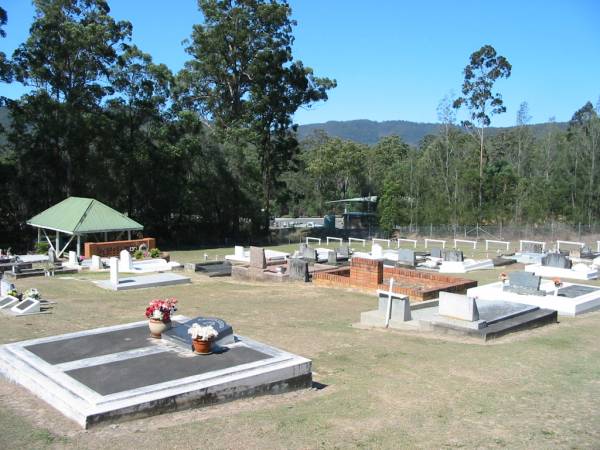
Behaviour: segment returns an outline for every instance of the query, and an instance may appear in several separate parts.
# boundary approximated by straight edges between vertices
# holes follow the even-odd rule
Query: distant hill
[[[298,131],[299,140],[303,140],[317,130],[323,130],[330,136],[337,137],[371,145],[376,143],[383,137],[391,135],[398,135],[407,143],[416,146],[425,135],[437,133],[441,125],[434,123],[422,123],[399,120],[379,122],[368,120],[351,120],[349,121],[329,121],[325,123],[308,124],[299,126]],[[542,136],[553,123],[542,123],[529,125],[535,136]],[[489,133],[495,134],[512,127],[489,127]],[[558,122],[553,125],[566,130],[567,122]]]

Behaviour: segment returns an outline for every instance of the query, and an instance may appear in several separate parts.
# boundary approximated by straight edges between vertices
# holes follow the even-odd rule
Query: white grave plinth
[[[119,264],[118,266],[119,272],[129,272],[133,270],[133,262],[132,255],[126,250],[122,250],[120,253],[119,260]]]
[[[116,288],[119,284],[119,259],[115,257],[111,257],[109,261],[110,269],[110,284]]]
[[[14,289],[14,284],[11,283],[1,278],[0,283],[0,296],[4,297],[8,295],[8,292]]]
[[[479,320],[479,314],[476,302],[474,298],[463,295],[446,292],[439,292],[439,308],[438,313],[439,315],[452,318],[471,322]]]
[[[100,256],[96,255],[92,255],[90,269],[95,271],[100,270],[104,269],[103,268],[102,262]]]
[[[572,269],[561,268],[549,266],[544,266],[540,264],[533,264],[525,266],[524,271],[535,273],[535,275],[547,278],[552,278],[556,277],[561,278],[565,278],[581,280],[593,280],[598,278],[598,269],[592,268],[584,264],[575,264]]]
[[[3,295],[0,299],[0,310],[9,309],[10,309],[14,306],[19,303],[19,301],[16,297],[8,295]]]
[[[10,310],[13,314],[18,315],[34,314],[40,312],[40,301],[32,298],[27,298],[13,306]]]
[[[540,285],[540,290],[546,292],[545,296],[529,294],[520,294],[513,292],[503,291],[503,282],[497,282],[468,289],[467,296],[487,300],[499,300],[525,304],[535,306],[546,309],[556,310],[560,315],[573,316],[586,312],[600,308],[600,288],[589,293],[576,297],[572,298],[560,296],[555,296],[556,289],[553,281],[543,279]],[[580,284],[564,282],[562,287],[577,286],[582,286],[592,288],[598,287]]]
[[[442,261],[442,262],[439,268],[439,273],[465,273],[477,270],[487,270],[495,268],[492,259],[480,260],[466,259],[463,261]]]

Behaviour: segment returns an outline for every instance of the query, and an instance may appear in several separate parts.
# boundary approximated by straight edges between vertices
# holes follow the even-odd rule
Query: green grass
[[[170,295],[179,298],[180,313],[190,316],[201,314],[222,317],[233,325],[235,332],[312,359],[315,380],[327,387],[248,400],[123,423],[116,427],[104,426],[84,431],[20,387],[0,381],[0,448],[279,448],[566,448],[597,448],[600,439],[598,399],[600,395],[600,312],[560,320],[560,324],[513,335],[491,344],[444,340],[436,336],[352,328],[362,312],[376,307],[376,296],[299,284],[283,285],[235,282],[230,279],[211,279],[192,274],[194,284],[148,290],[111,292],[96,288],[89,279],[108,276],[83,274],[73,277],[24,279],[17,282],[18,288],[36,287],[48,298],[57,301],[53,314],[15,318],[0,316],[0,342],[5,343],[143,319],[144,306],[151,298]],[[179,262],[202,260],[203,254],[224,255],[226,249],[170,253]],[[499,269],[465,275],[481,282],[498,280]]]

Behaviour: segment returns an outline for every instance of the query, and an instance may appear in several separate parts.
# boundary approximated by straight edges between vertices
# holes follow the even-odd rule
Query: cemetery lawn
[[[0,448],[186,448],[461,448],[598,448],[600,436],[600,311],[573,318],[560,318],[560,324],[507,336],[489,344],[463,340],[446,340],[431,335],[356,329],[350,325],[359,321],[360,312],[375,308],[376,296],[299,284],[241,283],[192,275],[193,284],[146,290],[115,292],[98,289],[89,280],[106,276],[82,274],[72,277],[20,279],[17,288],[37,287],[47,299],[58,301],[52,314],[15,318],[0,315],[0,344],[141,320],[147,302],[154,297],[175,296],[180,301],[180,314],[220,316],[232,324],[236,333],[312,359],[315,385],[313,389],[235,402],[83,430],[21,387],[0,379]],[[482,282],[496,281],[500,272],[514,270],[518,265],[461,275]],[[219,250],[171,253],[180,262],[202,260],[204,252],[212,256],[232,253]]]

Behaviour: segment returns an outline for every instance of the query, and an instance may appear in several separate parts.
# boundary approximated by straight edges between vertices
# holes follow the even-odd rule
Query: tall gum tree
[[[292,51],[294,40],[292,29],[297,23],[291,19],[291,9],[287,1],[255,0],[198,0],[199,7],[204,17],[203,23],[194,26],[190,42],[186,50],[192,57],[177,78],[183,105],[195,109],[217,128],[224,140],[237,139],[250,144],[256,155],[262,195],[264,228],[268,230],[272,193],[280,174],[285,171],[298,149],[292,116],[301,107],[309,107],[312,103],[327,99],[327,91],[336,86],[336,81],[315,76],[312,70],[293,58]]]
[[[508,78],[511,74],[512,66],[505,57],[498,55],[495,49],[490,45],[485,45],[478,50],[471,54],[469,63],[464,70],[464,80],[461,91],[463,96],[456,99],[453,104],[456,109],[466,106],[470,113],[470,121],[463,121],[463,126],[474,132],[479,141],[480,150],[479,173],[479,190],[478,215],[481,216],[483,191],[484,153],[484,131],[491,123],[490,116],[502,113],[506,111],[501,95],[492,91],[495,82],[501,78]]]

